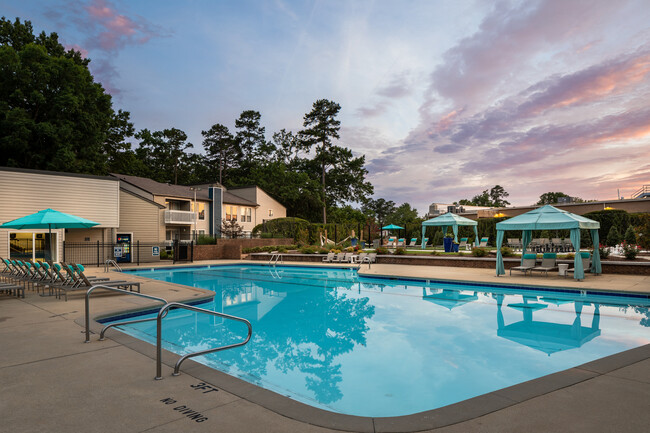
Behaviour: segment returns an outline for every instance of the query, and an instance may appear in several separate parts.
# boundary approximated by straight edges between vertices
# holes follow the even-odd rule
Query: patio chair
[[[75,277],[75,281],[80,281],[79,284],[58,286],[60,290],[64,292],[65,299],[67,302],[67,291],[86,290],[95,285],[102,285],[119,288],[125,290],[129,289],[131,291],[135,290],[140,293],[140,282],[118,281],[112,280],[105,278],[100,278],[91,281],[84,273],[85,268],[81,265],[75,265],[76,269]],[[66,266],[70,267],[72,266],[68,265]]]
[[[488,245],[488,243],[489,237],[484,237],[480,239],[480,243],[479,243],[478,247],[487,247]]]
[[[62,266],[64,270],[68,273],[71,281],[73,281],[72,286],[74,287],[82,285],[83,281],[81,275],[85,269],[82,265],[75,265],[67,264],[62,262]],[[90,282],[97,283],[110,280],[110,278],[104,277],[100,278],[93,276],[84,276],[85,280]],[[80,272],[78,267],[82,270]]]
[[[548,278],[548,272],[554,270],[558,269],[557,262],[557,253],[544,253],[543,255],[542,262],[540,266],[536,266],[531,269],[531,274],[535,271],[544,272]]]
[[[376,259],[377,255],[376,253],[369,253],[367,259],[368,262],[371,263],[376,263]]]
[[[322,260],[324,262],[332,262],[335,256],[335,253],[328,253],[327,256],[323,257]]]
[[[357,263],[363,263],[366,259],[368,257],[368,253],[362,252],[358,254],[360,255],[355,257]]]
[[[403,238],[399,238],[397,241],[397,247],[405,247],[406,245],[406,240]]]
[[[337,263],[341,263],[344,261],[345,257],[345,253],[339,253],[333,258],[332,262]]]
[[[521,240],[522,239],[516,238],[512,239],[509,239],[509,245],[514,251],[521,250],[522,250],[523,246]]]
[[[468,238],[466,237],[460,239],[459,248],[460,249],[464,247],[467,251],[469,248],[468,242],[467,244]]]
[[[522,264],[518,266],[510,268],[510,275],[512,275],[512,271],[519,271],[524,272],[524,275],[526,275],[528,271],[532,270],[536,264],[536,254],[524,254]]]
[[[562,240],[559,238],[552,238],[551,241],[551,245],[552,249],[556,252],[560,252],[562,248]]]
[[[408,245],[409,248],[414,248],[418,246],[417,243],[417,238],[411,238],[410,243]]]

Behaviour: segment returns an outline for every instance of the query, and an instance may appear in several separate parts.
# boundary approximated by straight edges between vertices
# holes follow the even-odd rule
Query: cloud
[[[119,76],[112,62],[112,58],[127,47],[141,45],[156,37],[167,37],[171,33],[151,23],[143,17],[135,15],[130,16],[118,10],[116,6],[107,0],[92,0],[81,4],[77,2],[69,2],[56,9],[51,8],[44,11],[44,15],[56,23],[61,29],[71,25],[82,34],[83,43],[67,43],[66,47],[81,51],[85,57],[91,56],[90,69],[108,92],[115,95],[120,92],[114,82]]]
[[[357,108],[356,113],[362,117],[376,117],[386,113],[391,105],[396,101],[406,97],[413,93],[413,86],[408,72],[402,72],[393,76],[388,84],[383,85],[376,90],[373,95],[373,99],[377,101],[373,104]]]

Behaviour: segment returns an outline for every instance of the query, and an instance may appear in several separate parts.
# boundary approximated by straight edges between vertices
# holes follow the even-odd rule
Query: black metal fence
[[[62,261],[87,265],[101,266],[108,260],[114,260],[118,263],[132,263],[137,264],[158,262],[162,259],[170,259],[174,262],[179,261],[193,261],[193,248],[194,242],[184,243],[176,241],[171,245],[164,243],[148,243],[136,241],[130,243],[98,242],[70,242],[64,241]]]

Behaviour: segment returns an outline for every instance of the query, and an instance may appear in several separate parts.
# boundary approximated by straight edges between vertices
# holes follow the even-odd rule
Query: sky
[[[304,116],[319,98],[340,103],[341,138],[337,144],[351,149],[356,156],[365,155],[369,181],[375,186],[375,197],[413,205],[422,216],[433,202],[448,203],[475,196],[497,184],[504,187],[513,206],[533,205],[544,192],[557,191],[585,199],[628,197],[650,179],[650,7],[648,0],[449,1],[247,0],[126,1],[114,0],[1,0],[2,16],[32,21],[35,31],[56,32],[64,46],[79,50],[91,60],[91,73],[113,97],[114,108],[129,111],[136,130],[177,128],[186,132],[196,151],[202,151],[202,131],[219,122],[234,131],[234,122],[243,110],[258,110],[268,138],[281,129],[300,131]]]

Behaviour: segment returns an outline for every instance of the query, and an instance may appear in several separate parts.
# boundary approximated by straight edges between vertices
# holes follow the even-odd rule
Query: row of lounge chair
[[[549,271],[558,270],[557,259],[557,254],[548,252],[543,254],[541,265],[537,265],[537,254],[524,254],[523,256],[522,265],[510,268],[510,275],[512,275],[512,271],[517,271],[524,272],[525,276],[529,271],[532,275],[533,272],[544,272],[547,277]],[[591,257],[589,252],[580,252],[584,272],[587,272],[591,270]],[[570,267],[564,277],[566,277],[568,273],[573,273],[575,269]]]
[[[393,248],[397,247],[414,248],[420,248],[422,243],[418,243],[417,238],[411,238],[410,242],[407,246],[406,239],[402,238],[398,239],[393,237],[389,237],[387,242],[383,245],[386,247]],[[468,244],[468,237],[463,237],[465,238],[460,238],[459,249],[464,248],[469,249],[472,245],[470,241]],[[479,247],[487,247],[489,237],[485,237],[480,239]],[[429,242],[429,238],[424,238],[425,248],[432,246]]]
[[[73,264],[46,262],[34,262],[30,260],[11,260],[0,258],[4,268],[0,272],[1,281],[0,286],[0,291],[6,291],[12,294],[25,296],[24,289],[35,289],[44,295],[47,288],[50,295],[54,295],[59,299],[63,293],[66,302],[68,291],[86,290],[95,285],[100,284],[127,290],[140,292],[140,282],[121,281],[111,280],[105,277],[85,276],[85,268],[80,264]]]
[[[527,247],[530,251],[539,252],[566,252],[575,251],[570,239],[566,239],[554,238],[550,239],[542,238],[533,238]],[[523,245],[521,239],[515,238],[508,238],[506,245],[516,251],[520,251],[523,250]]]
[[[326,257],[323,257],[322,261],[332,263],[375,263],[377,254],[375,253],[363,253],[363,252],[356,255],[353,253],[328,253]]]

